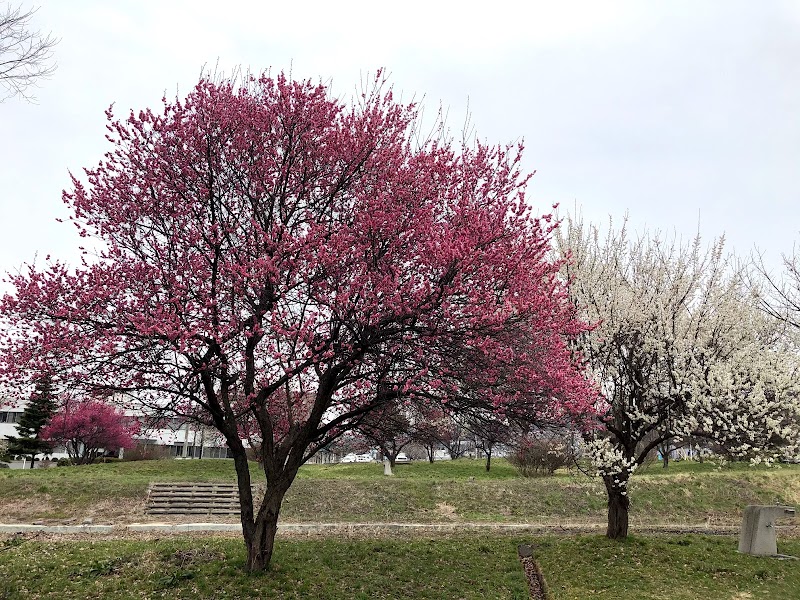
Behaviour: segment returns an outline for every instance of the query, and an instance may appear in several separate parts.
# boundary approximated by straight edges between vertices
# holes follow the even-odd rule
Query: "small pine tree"
[[[56,403],[52,389],[52,383],[49,375],[43,375],[37,379],[35,389],[31,396],[25,409],[16,425],[18,436],[8,438],[8,454],[30,456],[32,469],[34,465],[34,459],[36,454],[52,451],[52,443],[39,438],[39,433],[53,415],[56,409]]]

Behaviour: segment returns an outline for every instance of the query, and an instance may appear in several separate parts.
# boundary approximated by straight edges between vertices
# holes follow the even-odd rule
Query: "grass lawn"
[[[302,598],[353,599],[447,598],[528,599],[526,583],[516,553],[516,544],[535,542],[537,555],[555,599],[697,599],[710,600],[751,599],[797,600],[800,587],[800,563],[737,555],[735,539],[700,536],[633,537],[621,544],[596,536],[526,538],[518,536],[458,536],[423,540],[382,539],[352,540],[317,539],[311,540],[279,539],[271,573],[248,576],[242,572],[245,556],[241,542],[233,538],[170,538],[158,540],[51,541],[7,541],[0,551],[0,597],[9,600],[36,598],[70,599],[165,598]],[[800,540],[782,545],[781,550],[800,556]]]
[[[495,522],[568,523],[602,522],[605,517],[606,496],[600,481],[580,474],[561,473],[547,478],[521,478],[505,460],[494,460],[491,472],[485,472],[482,461],[462,460],[433,463],[421,462],[397,466],[395,477],[384,477],[380,464],[308,465],[302,468],[285,501],[281,517],[288,522],[378,522],[385,521],[418,522],[484,521]],[[146,520],[143,511],[147,487],[151,481],[234,481],[232,460],[177,461],[166,460],[115,463],[25,471],[0,470],[0,514],[5,522],[43,520],[55,522],[92,517],[97,521],[125,522]],[[779,502],[800,506],[800,465],[769,469],[736,464],[718,471],[713,465],[682,462],[671,465],[669,469],[647,468],[635,475],[631,486],[633,530],[639,525],[704,523],[738,525],[744,505]],[[255,463],[252,467],[254,483],[264,479]]]
[[[559,600],[607,599],[698,600],[739,600],[752,599],[797,600],[800,596],[800,562],[748,556],[737,553],[737,542],[733,537],[687,536],[634,536],[623,542],[614,542],[600,536],[581,536],[574,538],[547,538],[539,541],[536,554],[554,597]],[[779,541],[779,551],[800,557],[800,540]]]

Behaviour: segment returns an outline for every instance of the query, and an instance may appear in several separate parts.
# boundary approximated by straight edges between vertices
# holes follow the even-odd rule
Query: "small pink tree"
[[[53,417],[41,432],[41,438],[63,445],[71,459],[77,464],[90,464],[95,460],[101,451],[116,451],[122,448],[132,448],[135,444],[132,436],[138,431],[138,423],[112,406],[98,401],[84,401],[73,407],[67,407]]]

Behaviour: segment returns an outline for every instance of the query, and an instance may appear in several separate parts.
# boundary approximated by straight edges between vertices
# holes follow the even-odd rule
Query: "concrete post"
[[[739,543],[739,552],[759,556],[777,556],[777,539],[774,521],[780,518],[795,517],[795,507],[778,506],[750,505],[745,508]]]

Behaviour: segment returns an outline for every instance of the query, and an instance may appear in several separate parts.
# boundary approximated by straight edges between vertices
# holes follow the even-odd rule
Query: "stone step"
[[[208,516],[217,515],[239,515],[241,511],[237,508],[233,509],[187,509],[173,508],[169,509],[155,508],[146,510],[146,514],[153,515],[204,515]]]
[[[169,487],[220,487],[237,489],[238,485],[236,481],[214,482],[185,482],[155,481],[150,483],[150,486],[154,488]]]
[[[161,500],[150,500],[150,508],[171,508],[175,506],[184,506],[191,505],[192,508],[215,508],[219,506],[233,506],[238,507],[240,501],[236,500],[225,502],[210,502],[206,500],[201,500],[198,502],[180,502]]]
[[[238,491],[236,490],[223,491],[215,490],[208,490],[186,489],[184,490],[150,490],[148,494],[152,497],[162,497],[166,498],[177,497],[198,497],[221,498],[238,497]]]
[[[174,483],[154,482],[150,486],[144,514],[207,515],[238,515],[240,511],[239,504],[238,485],[226,483]]]

